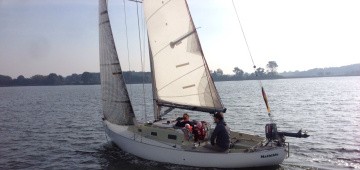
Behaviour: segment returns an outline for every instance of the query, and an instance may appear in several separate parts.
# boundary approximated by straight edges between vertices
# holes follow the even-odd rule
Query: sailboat
[[[213,114],[217,112],[226,113],[226,109],[223,104],[212,79],[200,43],[186,0],[144,0],[143,3],[148,35],[149,51],[152,79],[154,121],[141,123],[136,120],[133,107],[129,96],[120,65],[111,28],[106,0],[99,0],[99,46],[102,101],[103,122],[106,133],[114,143],[124,151],[145,159],[160,162],[190,166],[201,167],[236,168],[279,165],[287,157],[288,151],[283,134],[276,131],[276,124],[266,124],[266,137],[230,131],[231,146],[227,152],[217,152],[204,147],[208,144],[212,129],[202,120],[206,135],[204,139],[195,142],[184,130],[174,127],[174,121],[163,118],[163,114],[170,112],[173,108]]]

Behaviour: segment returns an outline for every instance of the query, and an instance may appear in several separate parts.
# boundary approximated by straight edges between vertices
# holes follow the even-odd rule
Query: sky
[[[233,67],[238,67],[246,72],[253,72],[250,52],[257,67],[266,68],[267,61],[276,61],[278,65],[278,72],[299,70],[300,71],[316,68],[333,67],[360,63],[360,1],[356,0],[234,0],[250,51],[247,47],[231,0],[187,0],[196,27],[200,27],[198,31],[201,44],[210,69],[214,70],[221,68],[225,74],[232,74]],[[99,72],[98,27],[98,0],[0,0],[0,75],[7,75],[15,78],[20,75],[30,77],[37,74],[46,75],[53,73],[65,76],[75,73],[80,74],[86,71],[91,72]],[[127,33],[125,25],[124,0],[109,0],[109,12],[121,65],[123,70],[149,71],[149,61],[146,48],[143,42],[145,38],[141,5],[125,0]],[[139,40],[137,9],[139,10],[141,44]],[[141,56],[145,57],[143,69],[141,66]],[[140,45],[143,53],[140,55]],[[127,51],[127,41],[129,46]]]

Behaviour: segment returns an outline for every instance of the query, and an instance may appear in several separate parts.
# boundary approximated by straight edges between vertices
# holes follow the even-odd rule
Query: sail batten
[[[162,98],[169,98],[182,97],[186,97],[191,96],[202,95],[206,93],[197,93],[195,94],[189,94],[185,95],[173,96],[159,96]]]
[[[175,78],[177,79],[172,80],[171,79],[169,83],[166,83],[166,85],[162,87],[160,87],[159,86],[158,91],[160,91],[170,85],[174,83],[184,77],[188,75],[194,71],[196,71],[196,70],[201,68],[204,66],[202,65],[198,67],[193,70],[192,70],[189,72],[185,73],[179,77]]]
[[[176,65],[177,68],[180,67],[186,66],[190,64],[188,61],[187,63],[183,63],[183,64]]]
[[[160,10],[161,10],[162,7],[167,6],[165,5],[171,1],[172,0],[168,0],[168,1],[164,3],[162,0],[162,3],[163,5],[155,10],[151,13],[147,14],[148,17],[146,17],[146,22],[148,22],[152,17],[153,16]]]
[[[134,113],[128,93],[126,87],[117,53],[111,28],[108,13],[106,0],[99,0],[99,47],[100,69],[101,86],[102,96],[102,107],[104,118],[110,122],[115,124],[124,125],[130,125],[134,124],[135,117]]]
[[[149,45],[152,52],[150,59],[152,63],[151,69],[155,78],[153,85],[155,86],[154,91],[156,97],[156,101],[158,106],[170,105],[175,107],[201,111],[211,112],[215,110],[224,110],[223,105],[213,82],[200,45],[197,32],[192,20],[185,0],[171,0],[167,1],[157,0],[144,0],[144,13],[146,18],[148,31]],[[165,97],[167,96],[182,96],[180,97]]]

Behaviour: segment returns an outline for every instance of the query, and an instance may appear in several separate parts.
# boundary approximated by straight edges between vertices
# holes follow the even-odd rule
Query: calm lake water
[[[199,169],[201,168],[185,167],[144,160],[124,152],[112,144],[105,135],[101,120],[101,101],[100,85],[92,86],[51,86],[19,87],[0,87],[0,169]],[[351,168],[360,169],[360,77],[332,77],[326,78],[288,79],[263,81],[272,111],[273,121],[277,123],[279,130],[295,132],[300,129],[307,130],[311,136],[305,139],[287,138],[290,143],[290,157],[279,166],[272,169],[347,169]],[[237,82],[217,82],[216,85],[224,104],[228,109],[225,119],[233,130],[251,133],[264,136],[264,125],[270,122],[262,99],[258,81],[239,81]],[[151,85],[130,85],[129,89],[138,120],[144,121],[152,118]],[[197,114],[191,113],[191,118],[211,121],[209,114],[203,113]],[[169,117],[177,117],[184,112],[176,109]],[[147,96],[144,103],[143,92],[143,87]],[[147,115],[141,114],[146,111]]]

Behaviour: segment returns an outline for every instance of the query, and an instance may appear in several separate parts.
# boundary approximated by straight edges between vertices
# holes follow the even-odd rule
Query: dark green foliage
[[[100,84],[100,74],[98,73],[94,73],[84,72],[80,77],[81,81],[79,81],[83,84],[87,85],[96,84]]]
[[[7,86],[11,85],[12,81],[12,78],[10,76],[0,75],[0,86]]]
[[[82,83],[81,78],[82,75],[81,74],[77,75],[79,74],[73,74],[64,78],[66,79],[64,81],[67,83],[65,84],[73,85],[80,84]]]
[[[0,75],[0,86],[32,86],[47,85],[45,86],[52,85],[89,85],[100,84],[100,73],[95,73],[85,72],[81,74],[73,74],[66,77],[65,78],[58,74],[52,73],[46,76],[40,75],[35,75],[29,78],[25,78],[25,77],[21,75],[14,79],[8,76]],[[125,79],[126,83],[132,84],[139,83],[151,83],[151,76],[150,72],[138,72],[130,71],[132,72],[127,71],[122,73]]]
[[[215,81],[229,81],[248,80],[271,79],[276,79],[292,77],[309,77],[332,76],[360,76],[360,64],[356,64],[347,66],[332,68],[316,69],[312,69],[307,71],[301,72],[286,72],[278,74],[276,70],[278,66],[275,61],[270,61],[267,65],[267,72],[265,69],[260,67],[256,69],[256,71],[252,73],[247,73],[236,66],[233,71],[235,73],[232,75],[228,75],[224,74],[222,69],[218,69],[215,71],[210,71],[212,79]],[[100,84],[100,73],[95,73],[85,72],[81,74],[73,74],[65,77],[52,73],[46,76],[40,75],[35,75],[29,78],[25,78],[25,77],[21,75],[14,79],[8,76],[0,75],[0,86],[25,86],[48,85],[85,85]],[[151,83],[151,72],[146,72],[124,71],[123,74],[126,83],[128,84]]]
[[[237,67],[235,67],[233,71],[236,77],[240,79],[243,78],[245,72]]]

